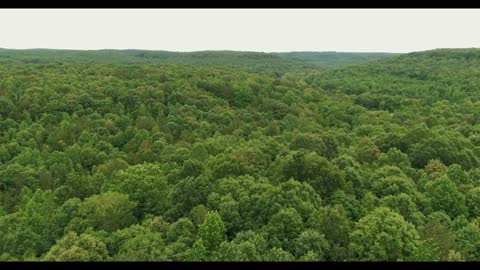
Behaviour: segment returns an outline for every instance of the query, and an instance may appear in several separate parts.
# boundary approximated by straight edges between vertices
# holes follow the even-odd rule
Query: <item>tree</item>
[[[379,160],[380,164],[384,165],[397,166],[403,169],[407,169],[411,167],[410,160],[408,159],[408,155],[404,153],[395,147],[388,149],[387,153],[381,153],[379,156]]]
[[[401,193],[397,195],[390,195],[383,197],[380,201],[382,206],[385,206],[396,212],[400,214],[408,221],[416,225],[423,224],[425,217],[418,209],[415,201],[415,197],[408,195],[404,193]]]
[[[438,160],[430,160],[425,167],[425,171],[430,175],[433,177],[438,177],[442,175],[447,173],[448,169],[448,167],[444,165],[441,161],[437,159]]]
[[[439,248],[435,246],[435,244],[430,241],[419,241],[416,248],[413,252],[409,258],[407,258],[407,261],[438,261],[438,254],[436,253],[438,249]]]
[[[133,214],[136,203],[129,200],[129,196],[127,195],[115,192],[107,192],[102,194],[89,197],[82,204],[78,212],[79,223],[85,227],[92,226],[97,229],[109,231],[114,231],[128,226],[137,221]]]
[[[317,254],[320,258],[324,257],[329,260],[336,261],[340,261],[349,258],[348,253],[349,253],[348,246],[350,240],[349,236],[353,228],[354,223],[349,219],[348,214],[341,205],[337,205],[324,207],[312,216],[308,222],[309,225],[319,231],[324,236],[328,243],[327,248],[324,252],[324,254]]]
[[[450,250],[447,258],[447,261],[464,261],[464,258],[460,252],[454,250]]]
[[[434,257],[438,258],[440,261],[444,261],[448,260],[449,255],[451,251],[457,249],[457,246],[455,242],[455,236],[452,230],[452,223],[449,216],[443,212],[434,212],[427,217],[427,221],[425,225],[420,228],[420,234],[421,238],[427,240],[421,244],[420,249],[422,249],[429,245],[432,247],[432,252],[434,253]]]
[[[445,211],[448,215],[452,217],[456,217],[463,214],[466,214],[467,210],[465,206],[465,197],[457,188],[454,182],[451,181],[447,176],[443,176],[430,182],[426,184],[427,196],[430,197],[433,209],[437,211]]]
[[[203,162],[204,161],[208,158],[209,154],[208,151],[203,144],[197,143],[195,143],[192,148],[192,154],[191,154],[193,159]]]
[[[268,253],[265,255],[263,260],[265,261],[272,262],[283,262],[294,261],[294,259],[295,259],[293,255],[286,251],[281,248],[276,247],[271,249],[270,249]]]
[[[170,201],[175,202],[176,206],[170,209],[174,218],[178,218],[182,216],[190,211],[195,207],[201,204],[206,204],[207,200],[207,196],[211,193],[213,188],[213,184],[211,180],[203,175],[198,176],[200,177],[195,177],[189,176],[180,180],[179,182],[173,185],[170,192],[168,197]]]
[[[235,262],[248,261],[260,261],[261,259],[259,254],[254,243],[247,241],[240,242],[222,242],[219,249],[216,253],[215,260],[220,261],[231,261]]]
[[[453,164],[448,167],[448,172],[447,174],[448,176],[456,185],[469,184],[472,182],[470,178],[467,173],[463,170],[461,166],[457,164]]]
[[[186,257],[188,261],[204,261],[208,260],[209,256],[208,257],[208,252],[205,246],[204,246],[202,238],[198,238],[195,242],[192,248],[187,252],[187,256]]]
[[[203,223],[208,212],[208,208],[205,205],[201,204],[193,208],[192,209],[188,215],[191,220],[195,226],[197,226]]]
[[[320,136],[312,134],[308,134],[300,133],[295,135],[290,144],[289,147],[292,150],[298,150],[302,149],[308,151],[314,151],[320,156],[324,156],[326,153],[326,145],[325,143]]]
[[[24,190],[21,203],[18,205],[19,209],[14,213],[0,216],[0,253],[6,252],[12,256],[16,256],[20,257],[26,255],[35,257],[45,253],[54,244],[56,239],[62,235],[63,227],[56,227],[60,224],[52,223],[55,218],[55,214],[58,207],[54,200],[53,192],[49,191],[36,190],[34,193],[29,190]],[[60,231],[62,234],[58,234]]]
[[[190,246],[194,243],[196,232],[196,228],[195,226],[190,219],[186,218],[180,218],[180,219],[175,222],[176,223],[171,224],[169,228],[166,236],[168,241],[173,242],[180,242],[184,243],[189,246]]]
[[[335,206],[336,205],[342,206],[347,212],[348,213],[348,217],[353,220],[358,220],[359,217],[361,212],[360,202],[357,199],[355,195],[350,194],[346,194],[346,193],[342,191],[338,191],[333,194],[333,195],[331,199],[331,205]]]
[[[222,196],[220,202],[218,206],[219,214],[221,215],[227,230],[229,232],[229,236],[232,235],[241,230],[242,220],[239,211],[239,203],[233,198],[231,194],[227,194],[226,196]]]
[[[416,250],[416,240],[419,238],[418,233],[412,224],[408,223],[400,214],[394,212],[388,208],[384,207],[380,207],[375,209],[369,214],[359,220],[355,226],[354,230],[350,235],[351,239],[350,246],[353,252],[354,259],[364,261],[364,260],[383,261],[398,261],[409,257]]]
[[[468,191],[466,195],[466,206],[471,217],[474,218],[480,217],[480,187],[476,187]]]
[[[272,216],[268,224],[264,229],[268,235],[269,241],[271,246],[276,247],[282,248],[284,250],[293,252],[295,248],[293,243],[294,239],[299,236],[303,229],[303,222],[301,217],[298,213],[294,208],[286,208],[279,211],[279,212]]]
[[[358,141],[353,148],[353,152],[354,156],[358,162],[362,163],[370,163],[378,159],[379,156],[381,152],[379,149],[371,139],[367,137],[364,137]]]
[[[324,235],[315,230],[307,229],[300,234],[294,241],[295,249],[295,257],[300,258],[308,255],[311,256],[313,255],[311,253],[315,254],[316,260],[317,258],[319,262],[325,260],[326,254],[330,248],[329,244]]]
[[[226,240],[226,228],[219,214],[215,211],[208,212],[203,223],[199,227],[198,233],[198,237],[201,238],[207,251],[209,252],[213,252],[217,250],[222,242]]]
[[[62,239],[55,244],[48,252],[43,259],[45,261],[102,261],[109,260],[110,258],[105,244],[94,237],[92,235],[86,234],[77,235],[75,232],[70,232]]]
[[[460,247],[460,251],[463,251],[464,256],[465,260],[470,261],[480,261],[480,229],[478,226],[471,223],[468,223],[465,227],[461,228],[456,234],[456,241]]]
[[[414,194],[415,190],[415,186],[414,182],[410,179],[406,177],[398,176],[386,176],[388,177],[383,177],[373,183],[372,184],[372,191],[379,197],[390,195],[398,195],[402,193],[407,194]]]
[[[262,215],[269,218],[283,208],[293,208],[301,215],[302,219],[306,219],[311,216],[311,214],[321,208],[323,203],[320,196],[310,184],[306,183],[302,183],[295,180],[291,179],[287,181],[266,190],[255,204],[264,206],[261,210]]]
[[[144,215],[148,214],[159,215],[163,215],[167,209],[169,201],[168,200],[169,187],[160,166],[152,164],[142,164],[140,165],[131,166],[126,169],[120,171],[114,175],[104,183],[103,190],[108,191],[114,191],[129,195],[129,199],[138,203],[136,210],[136,216],[140,218]]]
[[[315,261],[315,262],[322,261],[322,258],[314,252],[312,251],[308,251],[304,256],[300,257],[298,261]]]
[[[167,259],[165,251],[165,242],[163,237],[161,233],[155,232],[147,232],[145,233],[139,234],[130,239],[126,240],[120,247],[119,251],[113,259],[116,261],[166,261]]]
[[[316,191],[320,193],[322,198],[326,198],[332,195],[336,190],[348,190],[349,188],[345,180],[345,175],[336,165],[331,163],[326,159],[313,152],[307,153],[303,151],[298,152],[292,152],[286,157],[282,159],[279,159],[278,177],[286,181],[292,178],[298,181],[310,184]]]

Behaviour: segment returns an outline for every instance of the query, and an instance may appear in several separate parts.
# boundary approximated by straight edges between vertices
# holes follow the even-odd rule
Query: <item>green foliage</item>
[[[327,244],[324,249],[323,254],[316,252],[315,254],[321,258],[326,258],[335,261],[340,261],[349,259],[349,250],[348,246],[350,242],[350,234],[352,231],[354,223],[352,221],[348,216],[347,211],[340,205],[336,205],[334,206],[328,206],[321,209],[308,221],[309,225],[319,231],[327,241]]]
[[[465,206],[465,196],[459,191],[454,182],[452,182],[448,177],[444,176],[427,183],[426,187],[428,192],[427,195],[431,198],[432,204],[433,209],[437,211],[444,211],[452,217],[456,217],[460,215],[465,214],[467,210]]]
[[[380,151],[373,141],[367,137],[366,137],[359,140],[358,143],[353,146],[353,154],[357,161],[361,163],[370,163],[378,159],[381,152]]]
[[[270,250],[269,251],[264,258],[264,261],[271,262],[283,262],[294,261],[294,256],[288,252],[283,250],[284,249],[279,248],[275,247],[277,248],[273,248]]]
[[[186,218],[180,218],[180,219],[170,225],[169,229],[166,236],[169,242],[180,242],[184,243],[189,246],[192,245],[195,239],[196,232],[196,228],[195,226],[190,219]]]
[[[310,258],[314,254],[316,259],[319,261],[325,260],[326,254],[329,249],[329,244],[325,238],[326,237],[318,232],[319,231],[309,229],[311,230],[306,230],[301,233],[294,241],[295,249],[295,256],[298,258]]]
[[[467,261],[476,261],[480,260],[480,229],[478,224],[469,223],[458,231],[456,237],[457,242],[461,249],[464,253],[464,259]]]
[[[455,240],[454,232],[452,230],[452,226],[451,222],[450,217],[443,212],[435,212],[428,216],[428,222],[423,226],[419,232],[421,236],[421,238],[427,241],[422,242],[419,248],[420,250],[415,252],[415,256],[419,256],[423,253],[428,252],[423,250],[428,246],[431,246],[431,252],[434,258],[438,258],[438,260],[443,261],[449,260],[449,256],[451,255],[451,251],[454,251],[457,247]]]
[[[176,261],[479,261],[480,169],[480,130],[479,125],[480,49],[444,49],[400,55],[343,53],[269,53],[214,51],[186,53],[134,50],[118,51],[0,50],[0,261],[73,260]]]
[[[216,261],[230,261],[234,262],[251,261],[260,261],[261,258],[254,244],[248,241],[238,243],[231,241],[233,242],[222,242],[215,258]]]
[[[476,187],[468,191],[466,195],[466,205],[469,213],[472,218],[476,218],[480,217],[480,187]]]
[[[62,239],[55,244],[48,252],[42,260],[49,261],[102,261],[109,260],[110,258],[105,244],[97,239],[93,236],[88,234],[81,234],[80,236],[73,232],[70,232]]]
[[[286,251],[293,252],[295,249],[294,239],[295,239],[299,236],[303,229],[303,225],[302,218],[294,208],[287,208],[279,211],[279,212],[272,216],[268,224],[265,229],[269,236],[269,241],[272,247],[277,247],[281,248]]]
[[[279,169],[280,173],[279,178],[287,180],[292,178],[301,182],[307,182],[313,187],[324,197],[332,196],[333,192],[339,189],[348,189],[345,180],[345,176],[343,172],[338,169],[336,165],[332,164],[326,159],[315,153],[293,152],[279,162]]]
[[[430,175],[433,177],[437,177],[447,173],[448,168],[440,161],[438,160],[430,160],[426,166],[425,167],[425,171]]]
[[[165,242],[161,233],[157,232],[147,232],[142,234],[139,234],[125,241],[120,247],[118,252],[112,260],[119,261],[166,261],[167,259],[165,252]]]
[[[198,231],[198,236],[202,241],[205,247],[208,252],[213,252],[217,250],[222,242],[226,240],[226,229],[224,224],[220,216],[217,212],[209,212],[206,216],[204,222],[199,226]]]
[[[208,259],[208,252],[203,243],[203,241],[200,237],[194,244],[192,248],[193,249],[190,249],[187,256],[187,260],[192,261],[207,261]]]
[[[409,257],[415,251],[416,247],[415,240],[419,238],[418,233],[413,225],[404,220],[402,216],[385,207],[376,208],[376,209],[366,216],[359,220],[350,236],[351,238],[350,246],[353,252],[354,259],[363,260],[386,261],[398,261]]]
[[[45,191],[38,190],[34,192],[27,191],[22,197],[22,201],[17,212],[0,216],[0,251],[19,258],[26,255],[37,257],[46,252],[55,242],[56,238],[62,236],[63,232],[58,230],[57,224],[52,222],[57,216],[57,206],[55,202],[51,191]]]
[[[160,166],[151,164],[144,164],[131,166],[126,169],[122,170],[115,174],[108,180],[104,184],[104,190],[114,191],[129,195],[129,199],[138,203],[137,214],[136,216],[140,217],[145,214],[162,215],[168,209],[168,186],[167,181],[163,175],[163,172]]]
[[[124,228],[136,222],[136,219],[133,215],[133,210],[136,205],[136,203],[130,201],[128,195],[115,192],[107,192],[100,195],[95,195],[86,199],[81,205],[78,211],[77,218],[72,220],[73,223],[78,222],[81,229],[91,226],[96,229],[109,231],[113,231]]]
[[[421,261],[419,262],[428,261],[438,261],[438,258],[436,252],[439,249],[435,245],[428,241],[422,241],[418,243],[417,247],[409,258],[407,258],[407,261]]]

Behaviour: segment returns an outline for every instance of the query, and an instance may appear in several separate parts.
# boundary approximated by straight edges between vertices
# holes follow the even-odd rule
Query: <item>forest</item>
[[[480,261],[480,49],[441,49],[403,54],[305,53],[268,53],[217,51],[178,53],[155,51],[73,51],[0,49],[0,261],[361,261]]]

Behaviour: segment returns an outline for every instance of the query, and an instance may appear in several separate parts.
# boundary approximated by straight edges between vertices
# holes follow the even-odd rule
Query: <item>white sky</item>
[[[139,49],[181,51],[219,50],[263,51],[267,52],[290,51],[408,52],[440,48],[457,48],[480,47],[480,9],[470,10],[462,9],[443,10],[381,9],[338,10],[332,9],[280,9],[276,10],[256,9],[212,9],[186,10],[164,9],[112,9],[84,9],[80,10],[66,9],[18,10],[6,9],[0,11],[0,48],[112,49]]]

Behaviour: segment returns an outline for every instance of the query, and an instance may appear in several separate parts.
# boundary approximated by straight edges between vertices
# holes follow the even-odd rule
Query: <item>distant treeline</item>
[[[209,51],[187,52],[154,51],[146,50],[93,50],[95,51],[39,49],[22,50],[0,49],[0,63],[118,63],[179,63],[230,64],[232,65],[259,64],[260,60],[263,64],[276,65],[299,66],[299,63],[310,64],[328,67],[337,67],[352,64],[358,64],[393,56],[398,55],[393,53],[360,53],[338,52],[291,52],[273,53],[251,52],[229,51]]]

